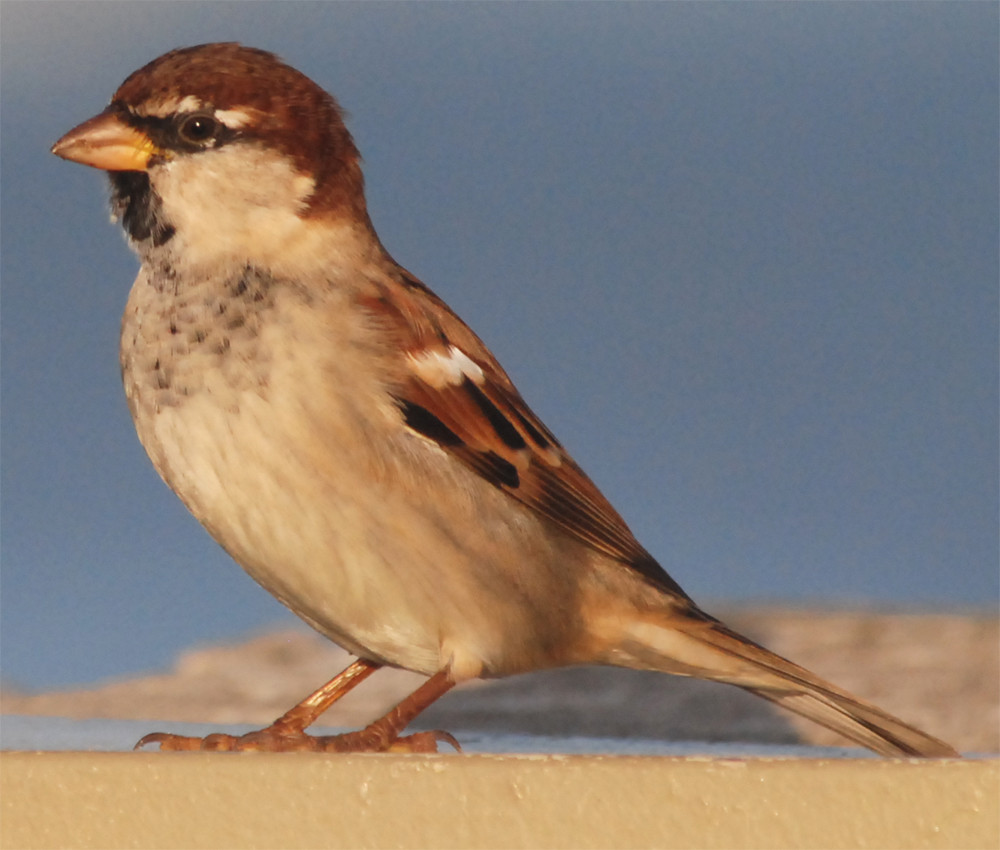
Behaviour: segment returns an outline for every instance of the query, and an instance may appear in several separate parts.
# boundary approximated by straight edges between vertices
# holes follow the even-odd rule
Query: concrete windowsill
[[[1000,763],[996,760],[920,760],[554,755],[347,756],[304,754],[188,754],[5,751],[0,757],[0,845],[4,848],[398,847],[402,848],[627,847],[690,847],[831,848],[835,847],[996,848],[1000,839]]]

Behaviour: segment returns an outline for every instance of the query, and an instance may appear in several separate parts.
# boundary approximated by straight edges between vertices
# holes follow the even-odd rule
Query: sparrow
[[[446,731],[402,735],[413,717],[460,682],[572,665],[609,665],[702,678],[737,685],[886,756],[958,756],[952,747],[751,641],[701,609],[636,540],[626,523],[530,408],[485,344],[446,304],[386,252],[368,216],[359,154],[336,100],[316,83],[269,52],[229,42],[174,49],[129,75],[102,112],[68,132],[51,149],[59,157],[109,172],[112,210],[142,262],[122,317],[119,366],[136,432],[158,473],[211,535],[250,576],[316,630],[358,657],[354,663],[267,728],[238,737],[220,733],[199,739],[153,732],[136,745],[158,744],[163,749],[435,752],[441,742],[459,745]],[[362,731],[310,736],[304,730],[335,701],[386,664],[429,676],[421,687]]]

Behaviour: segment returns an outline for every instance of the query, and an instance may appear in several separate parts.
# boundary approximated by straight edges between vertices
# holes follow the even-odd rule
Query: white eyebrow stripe
[[[426,350],[416,354],[410,353],[408,356],[416,375],[427,384],[435,388],[459,385],[465,377],[478,385],[483,383],[484,377],[482,369],[460,349],[451,344],[445,352],[437,349]]]
[[[202,102],[197,96],[189,95],[182,99],[177,105],[174,111],[179,112],[194,112],[200,110],[203,106]]]
[[[251,116],[248,112],[237,109],[231,109],[227,110],[216,110],[213,116],[230,129],[239,129],[245,126],[251,122]]]
[[[179,112],[195,112],[203,108],[203,103],[197,96],[189,95],[180,100],[175,96],[144,103],[130,109],[135,115],[167,118]]]

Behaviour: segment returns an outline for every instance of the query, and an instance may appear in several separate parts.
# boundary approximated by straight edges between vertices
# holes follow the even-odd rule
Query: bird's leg
[[[159,744],[161,750],[221,750],[226,751],[249,750],[280,751],[313,750],[324,749],[311,743],[319,739],[306,735],[303,731],[334,703],[383,665],[359,658],[338,675],[265,728],[238,737],[220,733],[211,734],[203,738],[189,737],[167,733],[152,733],[145,736],[134,746],[137,750],[148,744]]]
[[[390,752],[433,753],[438,751],[437,742],[449,743],[457,751],[462,751],[459,743],[450,733],[440,730],[415,733],[404,737],[398,737],[407,725],[423,710],[454,687],[455,683],[448,670],[441,670],[429,679],[385,715],[361,730],[334,736],[318,736],[312,739],[320,745],[316,749],[327,752]]]

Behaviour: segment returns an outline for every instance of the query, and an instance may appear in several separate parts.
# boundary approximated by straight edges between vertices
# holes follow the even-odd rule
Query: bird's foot
[[[146,735],[134,746],[136,750],[152,744],[158,744],[161,751],[269,752],[408,753],[437,753],[439,742],[448,744],[460,752],[461,748],[458,742],[450,733],[440,730],[415,733],[404,737],[394,736],[377,721],[363,730],[336,735],[310,735],[300,730],[289,730],[277,724],[239,736],[215,732],[202,738],[157,732]]]
[[[310,736],[304,732],[326,709],[379,667],[377,663],[359,659],[336,677],[265,728],[239,736],[217,733],[200,738],[157,732],[146,735],[136,743],[134,750],[156,743],[161,751],[281,752],[400,753],[437,753],[439,742],[447,743],[460,753],[461,747],[451,734],[443,731],[420,732],[405,736],[400,735],[408,723],[423,709],[455,685],[446,669],[438,672],[389,712],[362,730],[338,735]]]

